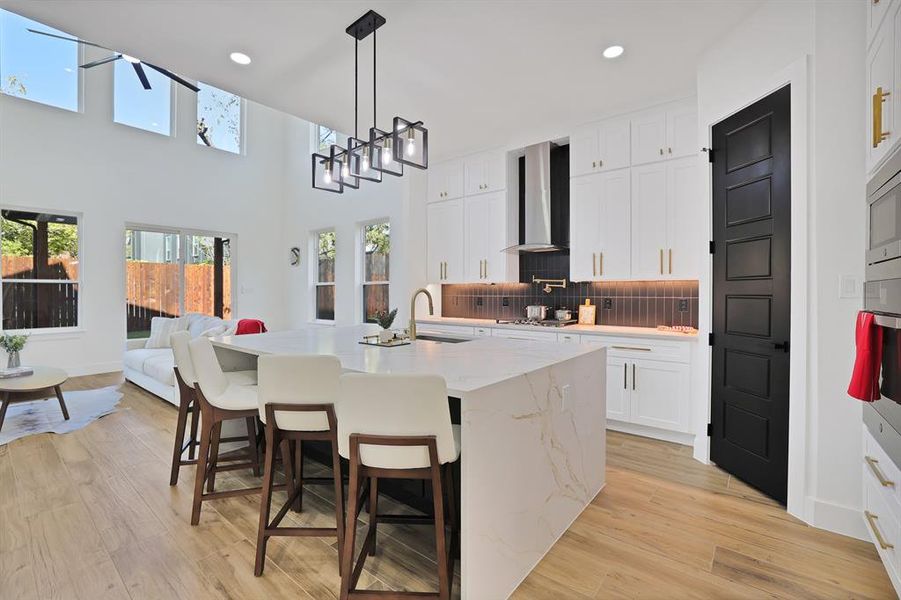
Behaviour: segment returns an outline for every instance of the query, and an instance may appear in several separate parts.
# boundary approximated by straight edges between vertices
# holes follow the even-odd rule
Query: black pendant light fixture
[[[355,105],[354,136],[348,137],[346,147],[335,144],[330,147],[328,154],[312,153],[312,188],[343,194],[345,187],[358,189],[361,181],[381,182],[384,174],[402,177],[404,165],[422,169],[428,169],[428,132],[421,121],[410,121],[398,116],[394,117],[390,132],[377,128],[376,77],[377,57],[376,30],[387,22],[385,18],[371,10],[347,27],[346,31],[355,41],[355,81],[354,85]],[[371,34],[373,38],[373,123],[367,139],[360,138],[358,132],[358,43]]]

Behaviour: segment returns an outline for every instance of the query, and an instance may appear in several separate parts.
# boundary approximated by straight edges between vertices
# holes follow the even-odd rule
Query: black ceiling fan
[[[142,85],[145,90],[150,90],[151,86],[143,67],[145,65],[178,83],[190,89],[195,92],[199,92],[199,88],[193,84],[166,69],[138,59],[92,42],[69,37],[62,36],[32,29],[28,29],[29,32],[50,37],[95,47],[114,52],[113,56],[80,65],[81,68],[85,69],[94,67],[121,59],[125,60],[131,64]]]

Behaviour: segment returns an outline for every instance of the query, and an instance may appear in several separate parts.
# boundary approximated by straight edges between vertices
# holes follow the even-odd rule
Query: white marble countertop
[[[316,327],[259,334],[212,338],[214,346],[256,355],[276,353],[287,354],[332,354],[337,356],[346,370],[375,373],[428,373],[441,375],[446,379],[449,395],[459,395],[482,388],[556,364],[578,356],[600,351],[598,347],[578,344],[557,344],[489,337],[478,337],[462,343],[440,343],[418,339],[409,345],[388,348],[360,344],[363,334],[370,335],[378,331],[376,324],[338,327]]]
[[[451,325],[505,329],[512,329],[558,333],[562,332],[595,335],[647,338],[658,338],[673,339],[685,341],[696,341],[698,337],[697,333],[689,334],[671,331],[662,331],[655,328],[600,325],[582,325],[576,324],[563,327],[539,327],[532,325],[499,324],[493,319],[460,318],[425,316],[416,318],[417,324],[426,325],[430,323],[442,325]]]

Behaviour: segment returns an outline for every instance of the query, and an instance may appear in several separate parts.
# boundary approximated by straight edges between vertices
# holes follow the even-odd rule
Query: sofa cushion
[[[173,357],[172,350],[168,348],[158,349],[151,349],[142,348],[125,352],[123,361],[126,366],[131,369],[145,374],[144,366],[146,361],[150,359],[168,355]]]
[[[143,370],[144,374],[158,381],[167,385],[175,386],[174,369],[174,356],[170,349],[167,355],[157,356],[149,358],[145,361]]]
[[[184,329],[187,322],[183,317],[172,318],[158,317],[151,318],[151,327],[150,336],[147,341],[145,348],[149,349],[170,348],[169,336],[173,333]]]
[[[186,316],[188,324],[187,329],[192,339],[199,337],[206,331],[223,325],[223,320],[217,317],[205,315],[198,313],[188,313]]]

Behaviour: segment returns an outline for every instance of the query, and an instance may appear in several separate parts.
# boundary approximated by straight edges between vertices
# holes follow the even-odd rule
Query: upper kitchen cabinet
[[[874,39],[878,30],[886,16],[894,8],[895,0],[867,0],[867,38],[868,48]]]
[[[464,171],[465,195],[468,196],[502,190],[506,188],[506,154],[502,151],[491,151],[477,154],[464,158],[463,163]]]
[[[463,160],[452,160],[430,166],[428,184],[428,201],[433,202],[459,198],[464,195]]]
[[[514,272],[514,256],[506,253],[502,250],[510,245],[507,240],[508,228],[506,204],[506,194],[501,191],[466,197],[464,206],[465,224],[465,258],[464,277],[467,282],[484,283],[514,281],[518,280],[518,273]]]
[[[570,186],[570,279],[575,281],[623,280],[631,277],[630,190],[630,170],[624,169],[572,180]]]
[[[643,112],[633,117],[631,123],[631,164],[635,165],[691,155],[697,153],[697,110],[693,100]]]
[[[694,244],[698,234],[697,225],[699,219],[695,216],[699,186],[699,172],[697,158],[690,157],[677,160],[646,165],[632,169],[632,279],[693,279],[698,277],[698,262]]]
[[[427,271],[428,281],[432,283],[456,283],[464,280],[464,201],[459,199],[427,204],[426,208],[427,224]]]
[[[892,92],[896,74],[896,65],[901,66],[901,56],[896,56],[894,19],[890,19],[880,28],[867,55],[867,87],[869,135],[867,141],[867,170],[872,171],[888,153],[895,142],[896,134],[893,127],[894,110],[899,101]]]
[[[618,119],[591,125],[570,136],[570,176],[574,177],[597,172],[622,168],[630,166],[630,123],[628,119]]]

